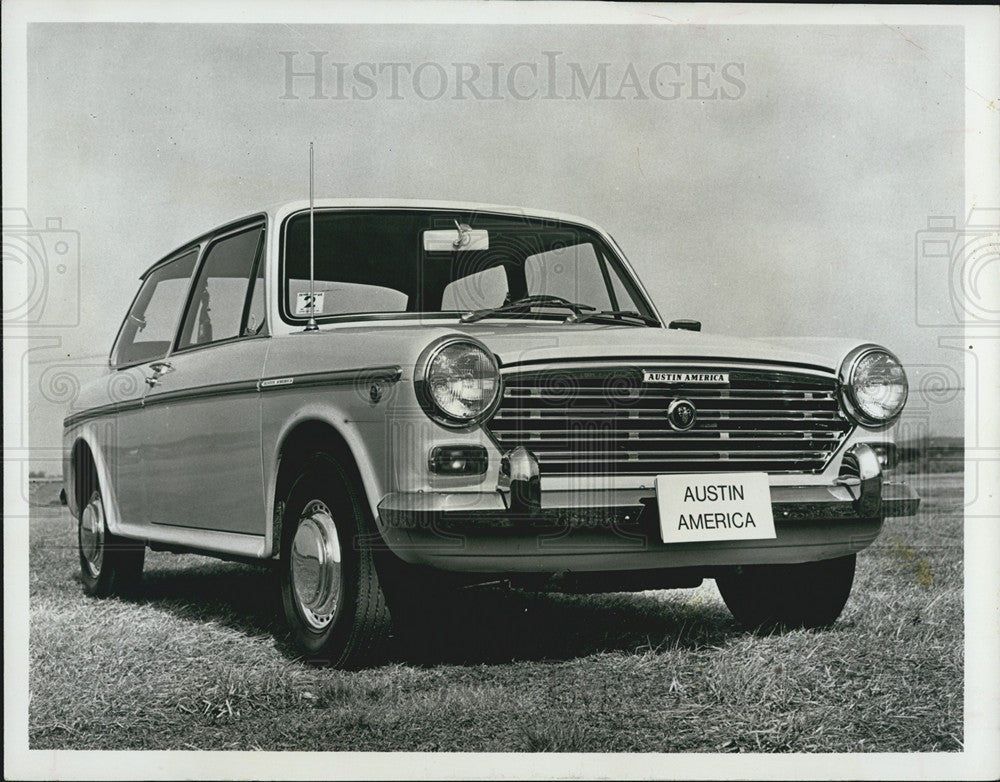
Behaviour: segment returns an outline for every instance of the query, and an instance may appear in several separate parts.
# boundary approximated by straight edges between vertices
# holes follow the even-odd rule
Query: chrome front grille
[[[627,367],[554,369],[505,373],[502,403],[487,426],[504,451],[522,444],[538,456],[542,476],[647,475],[683,472],[722,472],[755,471],[795,473],[819,472],[825,467],[849,433],[852,424],[840,414],[835,377],[784,370],[745,369],[737,366],[645,365]],[[728,383],[643,383],[644,371],[679,373],[728,373]],[[667,407],[676,399],[688,399],[697,409],[696,423],[689,431],[675,431],[667,421]]]

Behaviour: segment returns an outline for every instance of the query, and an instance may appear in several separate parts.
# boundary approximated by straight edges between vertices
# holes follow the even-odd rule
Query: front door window
[[[225,237],[211,244],[195,283],[191,299],[178,341],[178,350],[236,338],[245,333],[247,327],[248,303],[253,304],[247,294],[255,273],[262,242],[263,226],[254,227]]]

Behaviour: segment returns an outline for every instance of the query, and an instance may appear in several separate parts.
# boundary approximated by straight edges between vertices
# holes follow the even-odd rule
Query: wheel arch
[[[74,516],[79,515],[80,509],[86,505],[95,484],[99,482],[99,478],[95,461],[90,445],[84,438],[80,437],[73,443],[70,459],[70,474],[67,484],[67,502]]]
[[[321,451],[337,458],[348,472],[349,479],[354,481],[373,515],[377,514],[379,487],[377,477],[366,452],[357,441],[323,416],[309,416],[296,421],[282,434],[275,453],[273,477],[271,481],[269,506],[271,522],[268,529],[271,557],[276,558],[280,556],[283,514],[282,499],[287,493],[299,469],[312,454]]]
[[[100,489],[103,501],[106,521],[109,531],[117,533],[119,529],[119,517],[116,497],[113,483],[110,479],[109,468],[95,433],[85,426],[75,437],[69,450],[68,475],[64,477],[64,487],[66,491],[67,504],[72,515],[77,517],[95,487]]]

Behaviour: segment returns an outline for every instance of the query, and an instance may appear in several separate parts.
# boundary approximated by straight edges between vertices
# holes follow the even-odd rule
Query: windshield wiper
[[[561,297],[548,295],[531,295],[496,307],[477,310],[467,312],[460,317],[460,323],[466,324],[473,323],[496,314],[500,314],[531,306],[555,306],[570,309],[573,313],[572,317],[586,317],[585,313],[596,313],[596,308],[590,305],[575,303]]]
[[[580,323],[593,318],[598,318],[602,317],[611,319],[622,320],[626,318],[636,320],[646,325],[653,326],[659,325],[659,321],[654,318],[642,315],[635,311],[623,310],[609,310],[599,311],[596,310],[583,313],[575,313],[567,318],[564,323]]]

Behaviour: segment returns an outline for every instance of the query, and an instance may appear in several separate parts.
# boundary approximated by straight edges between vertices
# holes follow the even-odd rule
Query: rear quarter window
[[[156,268],[146,276],[123,324],[113,349],[111,362],[114,367],[122,367],[154,361],[165,357],[169,351],[171,342],[176,331],[198,255],[196,248]]]

